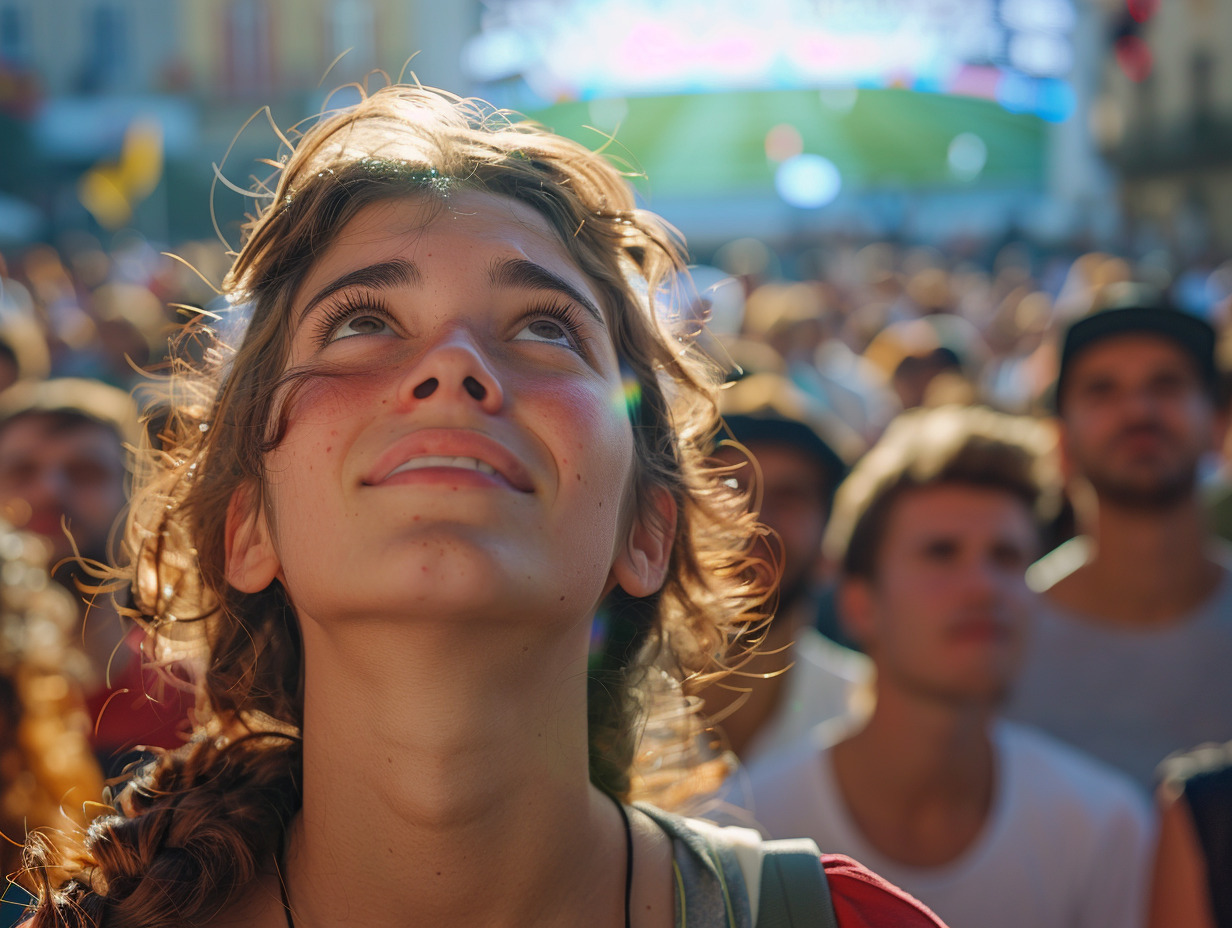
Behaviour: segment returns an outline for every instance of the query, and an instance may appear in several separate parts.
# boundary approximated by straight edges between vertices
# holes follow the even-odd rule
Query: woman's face
[[[583,617],[616,582],[643,596],[662,582],[642,549],[656,545],[632,510],[633,440],[624,404],[619,362],[593,287],[536,211],[507,197],[462,191],[442,201],[411,198],[371,204],[347,223],[304,280],[292,302],[289,369],[320,366],[332,375],[311,377],[290,403],[285,438],[266,458],[265,504],[257,512],[234,499],[228,525],[228,578],[239,589],[260,589],[277,575],[303,618],[399,616],[432,620],[447,614],[534,619],[555,613]]]

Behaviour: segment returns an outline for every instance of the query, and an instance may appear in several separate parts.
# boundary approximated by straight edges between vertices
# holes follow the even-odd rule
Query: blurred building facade
[[[148,195],[139,184],[132,204],[134,225],[166,239],[211,235],[211,207],[232,242],[247,203],[215,181],[213,169],[242,189],[268,171],[257,162],[276,153],[279,139],[262,116],[237,136],[245,121],[268,105],[273,122],[283,129],[321,108],[330,90],[380,68],[396,79],[405,67],[423,82],[467,93],[476,89],[474,65],[464,67],[469,42],[498,5],[472,0],[14,0],[0,0],[0,135],[0,194],[49,218],[38,234],[45,236],[82,219],[78,180],[91,170],[124,176],[124,150],[132,124],[144,118],[159,125],[161,183]],[[1085,234],[1096,241],[1130,228],[1143,248],[1158,242],[1190,252],[1207,244],[1232,245],[1232,68],[1222,51],[1232,43],[1232,0],[1073,0],[1073,116],[1048,124],[1047,178],[1041,190],[981,184],[879,190],[817,210],[789,209],[770,189],[752,196],[721,191],[693,202],[694,223],[686,210],[673,217],[688,233],[730,238],[738,235],[807,234],[882,217],[881,227],[911,222],[921,234],[1000,213],[1013,230],[1042,237]],[[997,0],[993,9],[1027,15],[1033,5]],[[10,245],[20,234],[0,228],[0,244]],[[670,199],[653,204],[670,213]]]
[[[267,105],[282,128],[321,108],[328,90],[381,69],[394,78],[412,71],[426,82],[460,86],[459,51],[479,15],[477,2],[434,4],[411,0],[0,0],[0,131],[7,143],[0,152],[0,206],[31,206],[49,219],[42,230],[0,228],[0,244],[12,245],[26,234],[48,234],[82,220],[82,206],[73,192],[81,176],[96,168],[122,174],[126,134],[136,121],[154,122],[160,129],[163,182],[148,202],[137,204],[135,224],[158,236],[173,238],[209,234],[211,162],[220,163],[233,140],[237,143],[222,172],[240,187],[249,187],[255,159],[273,155],[278,137],[268,130],[236,134],[252,114]],[[243,201],[213,203],[225,224],[237,225],[244,211]]]
[[[1100,147],[1119,174],[1121,208],[1141,247],[1169,245],[1186,258],[1196,258],[1209,249],[1232,249],[1232,55],[1232,3],[1227,0],[1181,0],[1169,3],[1141,1],[1128,3],[1105,2],[1109,52],[1102,63],[1103,93],[1092,114]]]

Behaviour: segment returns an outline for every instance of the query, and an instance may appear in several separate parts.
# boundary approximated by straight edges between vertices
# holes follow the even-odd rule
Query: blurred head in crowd
[[[846,472],[842,424],[829,421],[824,410],[782,375],[761,372],[739,380],[722,393],[721,408],[728,431],[742,449],[730,444],[721,446],[714,455],[719,463],[733,467],[731,476],[744,492],[751,486],[760,502],[760,520],[777,533],[782,543],[783,570],[780,587],[779,612],[786,613],[817,579],[823,538],[835,490]]]
[[[848,630],[877,664],[879,685],[892,685],[921,696],[944,700],[1001,702],[1019,664],[1031,600],[1024,571],[1039,553],[1038,511],[1045,496],[1047,430],[1031,418],[1006,416],[981,407],[951,407],[905,413],[893,422],[879,443],[864,456],[838,491],[825,550],[841,564],[839,603]]]
[[[23,382],[0,394],[0,503],[7,518],[51,543],[53,564],[73,555],[73,543],[83,557],[105,560],[107,539],[125,504],[125,443],[135,439],[136,417],[133,401],[126,393],[102,383],[67,378],[38,382]],[[66,525],[72,541],[64,534]]]
[[[1076,320],[1067,330],[1062,346],[1055,402],[1061,424],[1062,446],[1068,473],[1088,480],[1101,503],[1136,509],[1167,508],[1192,499],[1203,455],[1217,448],[1223,434],[1216,404],[1215,334],[1208,322],[1172,308],[1141,290],[1127,291],[1117,303]]]
[[[833,315],[823,288],[817,283],[765,283],[749,294],[745,307],[744,330],[747,336],[764,342],[780,354],[790,366],[801,365],[812,367],[817,350],[829,337]]]
[[[968,385],[964,391],[960,386],[969,382],[968,372],[978,369],[983,354],[981,337],[970,322],[955,315],[934,313],[922,318],[900,321],[887,326],[865,347],[864,356],[885,378],[904,409],[943,404],[934,401],[934,395],[943,388],[950,402],[974,401],[974,390]]]

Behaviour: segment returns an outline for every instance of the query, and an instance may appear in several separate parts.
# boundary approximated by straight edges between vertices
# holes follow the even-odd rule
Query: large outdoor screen
[[[733,91],[786,90],[840,86],[869,88],[894,87],[993,99],[1014,112],[1032,112],[1045,118],[1065,118],[1067,76],[1072,68],[1073,0],[757,0],[486,0],[480,30],[465,49],[464,66],[486,92],[519,107],[617,97]]]

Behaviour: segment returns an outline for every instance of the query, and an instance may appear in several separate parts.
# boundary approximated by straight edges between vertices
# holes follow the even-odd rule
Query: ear
[[[874,592],[868,580],[857,578],[845,578],[840,581],[837,593],[837,602],[841,624],[855,642],[867,651],[875,642],[875,613]]]
[[[676,501],[666,489],[657,488],[651,491],[649,499],[634,516],[624,544],[618,552],[612,567],[607,590],[618,585],[628,594],[635,597],[649,596],[659,590],[666,575],[674,540],[677,517]]]
[[[281,566],[262,506],[254,500],[255,494],[251,486],[246,484],[235,491],[228,504],[225,526],[225,570],[227,582],[236,589],[245,593],[255,593],[265,589],[278,576]]]

